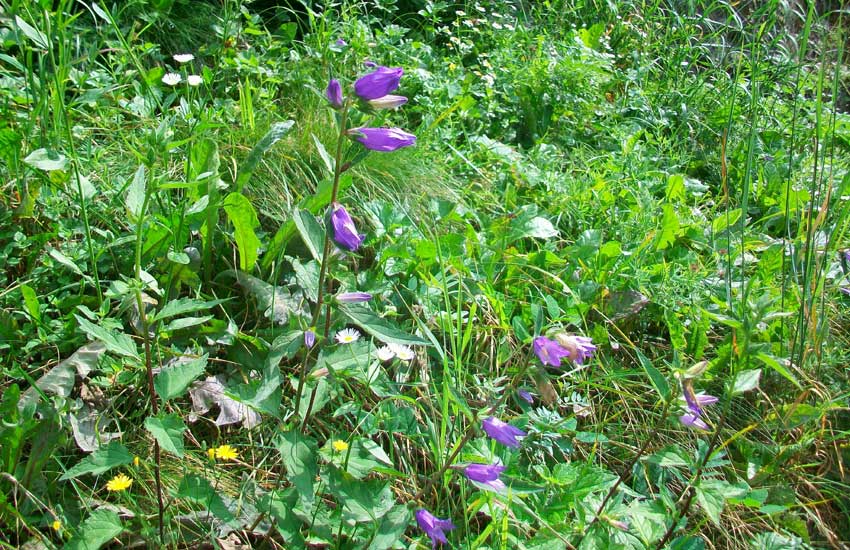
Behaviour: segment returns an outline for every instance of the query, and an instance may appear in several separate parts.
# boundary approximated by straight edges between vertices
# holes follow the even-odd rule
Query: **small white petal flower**
[[[379,348],[376,353],[379,360],[383,362],[389,361],[395,357],[396,353],[388,346],[384,346]]]
[[[389,344],[388,346],[400,360],[405,361],[411,361],[415,356],[414,352],[407,346],[395,344]]]
[[[162,78],[162,83],[171,86],[175,86],[179,84],[182,79],[181,75],[174,73],[166,73]]]
[[[173,55],[173,59],[177,62],[182,64],[187,63],[195,59],[194,55],[190,53],[183,54],[177,54]]]
[[[187,80],[188,85],[191,86],[199,86],[203,81],[202,77],[199,75],[191,74],[193,75],[188,75]]]
[[[335,338],[337,342],[343,344],[347,344],[352,343],[356,341],[360,338],[360,333],[356,330],[351,328],[347,328],[340,331],[336,333]]]

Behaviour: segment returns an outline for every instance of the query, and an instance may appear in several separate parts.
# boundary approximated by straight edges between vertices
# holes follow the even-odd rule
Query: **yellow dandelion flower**
[[[238,458],[238,452],[234,448],[229,445],[222,445],[215,449],[215,454],[216,458],[227,460],[234,460]]]
[[[52,522],[52,526],[53,530],[59,532],[62,527],[62,526],[61,522],[57,519]]]
[[[118,474],[107,483],[106,487],[108,491],[123,491],[129,488],[132,484],[133,480],[128,477],[124,474]]]
[[[207,453],[210,460],[214,461],[215,459],[216,453],[216,449],[214,448],[209,448],[208,450],[207,448]]]
[[[338,452],[342,452],[346,451],[350,447],[348,443],[342,440],[335,440],[332,444],[333,449]]]

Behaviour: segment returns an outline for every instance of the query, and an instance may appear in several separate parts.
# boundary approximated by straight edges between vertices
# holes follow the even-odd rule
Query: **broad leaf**
[[[338,309],[352,322],[374,337],[385,343],[392,343],[404,345],[430,345],[430,343],[423,339],[407,333],[395,328],[378,316],[368,308],[364,306],[355,304],[353,305],[343,305]]]
[[[116,467],[131,463],[133,459],[129,452],[120,442],[112,441],[106,446],[99,449],[87,457],[86,457],[60,477],[60,480],[72,479],[85,474],[100,474]]]
[[[193,381],[204,373],[207,362],[207,355],[205,354],[199,358],[178,360],[174,366],[168,366],[161,369],[154,379],[154,386],[156,391],[160,398],[166,401],[183,394]]]
[[[101,342],[105,345],[107,350],[122,356],[129,357],[137,360],[141,360],[138,354],[135,343],[129,335],[122,333],[116,333],[108,330],[87,320],[79,315],[73,314],[82,330],[91,337]]]
[[[57,152],[43,148],[34,151],[25,158],[24,162],[38,169],[45,171],[64,170],[67,166],[68,162],[65,156]]]
[[[274,123],[266,134],[260,140],[255,146],[240,167],[236,179],[237,191],[241,192],[244,186],[249,180],[251,175],[256,168],[263,155],[276,143],[290,131],[295,123],[292,119],[286,121]]]
[[[144,165],[140,165],[136,171],[125,195],[125,206],[127,211],[130,216],[131,221],[137,221],[142,217],[146,192],[146,173]]]
[[[234,522],[235,518],[220,496],[207,479],[195,474],[187,474],[181,481],[177,490],[175,496],[204,506],[216,517],[234,527]]]
[[[146,418],[144,425],[147,430],[153,435],[163,449],[179,457],[183,457],[184,451],[183,434],[187,429],[179,415],[173,414],[163,415],[161,412],[159,416]]]
[[[258,257],[258,251],[261,243],[253,230],[260,224],[254,207],[246,197],[239,193],[231,193],[223,200],[223,207],[234,227],[236,241],[239,252],[241,271],[251,271]]]
[[[292,218],[306,246],[315,260],[321,262],[324,250],[324,246],[325,232],[312,213],[305,210],[296,210],[293,215]]]
[[[314,481],[317,474],[318,466],[317,445],[315,440],[301,434],[296,430],[280,433],[275,439],[273,443],[280,453],[282,460],[287,472],[287,477],[294,486],[299,495],[300,501],[309,508],[314,499]]]
[[[761,374],[761,369],[752,369],[750,370],[745,370],[738,373],[735,380],[732,392],[733,395],[741,394],[752,390],[758,387]]]
[[[91,513],[91,514],[82,524],[78,526],[77,534],[63,547],[67,550],[96,550],[122,533],[123,529],[119,516],[116,512],[103,508],[99,508]]]
[[[384,515],[384,516],[367,550],[386,550],[392,548],[401,538],[411,521],[411,514],[407,506],[397,505]]]
[[[153,321],[161,320],[183,314],[206,310],[226,301],[222,299],[204,301],[191,298],[182,298],[170,301],[158,312],[153,317]]]

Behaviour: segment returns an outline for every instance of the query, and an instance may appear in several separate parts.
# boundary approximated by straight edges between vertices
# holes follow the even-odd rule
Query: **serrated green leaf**
[[[234,517],[220,496],[215,490],[209,481],[198,475],[194,474],[188,474],[183,477],[177,490],[175,496],[204,506],[217,518],[232,526],[236,526]]]
[[[743,370],[737,374],[733,387],[732,394],[735,395],[742,394],[758,387],[761,374],[761,369]]]
[[[146,184],[147,180],[145,166],[141,164],[136,171],[130,184],[127,189],[125,197],[125,206],[131,220],[135,222],[141,218],[143,214],[144,203],[146,192]]]
[[[665,249],[674,243],[680,231],[680,222],[674,207],[668,203],[662,206],[663,215],[662,213],[661,227],[658,233],[657,242],[656,246],[659,251]]]
[[[112,441],[107,445],[102,447],[83,459],[73,467],[67,471],[60,478],[60,480],[72,479],[85,474],[100,474],[116,467],[131,463],[133,459],[126,447],[117,441]]]
[[[430,343],[416,336],[407,333],[393,327],[383,319],[379,317],[367,307],[356,304],[340,305],[339,311],[344,315],[354,324],[358,326],[371,335],[385,343],[392,343],[404,345],[417,345],[428,346]]]
[[[91,513],[82,524],[78,526],[77,534],[63,547],[67,550],[97,550],[102,546],[123,532],[123,528],[119,516],[113,511],[102,508],[99,508]]]
[[[665,377],[655,368],[647,357],[635,348],[635,352],[643,369],[649,378],[653,386],[663,401],[669,401],[671,391],[668,383]]]
[[[161,412],[159,416],[146,418],[144,423],[145,427],[159,443],[162,449],[179,457],[184,457],[184,451],[183,434],[187,428],[178,414],[173,414],[163,415]]]
[[[179,362],[175,365],[170,367],[165,367],[154,377],[154,386],[157,394],[162,399],[166,401],[175,397],[182,395],[193,381],[204,373],[208,357],[205,353],[203,356],[193,359],[187,361]]]
[[[140,360],[135,344],[129,335],[122,333],[115,333],[95,324],[76,314],[73,314],[82,330],[91,337],[103,343],[109,351],[127,357]]]
[[[315,440],[301,434],[296,430],[279,433],[273,443],[280,453],[282,460],[287,472],[287,478],[294,486],[298,493],[300,502],[310,508],[309,504],[314,501],[314,482],[318,469],[318,447]]]
[[[182,298],[169,301],[164,307],[153,316],[153,321],[157,321],[183,314],[206,310],[211,308],[226,301],[225,299],[220,299],[205,301],[189,298]]]

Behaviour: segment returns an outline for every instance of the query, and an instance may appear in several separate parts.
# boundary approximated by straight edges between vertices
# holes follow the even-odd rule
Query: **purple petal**
[[[697,428],[706,431],[710,429],[708,425],[696,414],[692,413],[688,413],[679,417],[680,422],[685,426],[692,428]]]
[[[316,339],[316,333],[312,330],[308,330],[304,332],[304,343],[307,348],[312,348],[315,343]]]
[[[359,303],[371,300],[372,296],[371,294],[363,292],[345,292],[337,295],[336,298],[337,302],[342,303],[348,304],[355,303]]]
[[[367,101],[379,98],[385,96],[398,88],[403,72],[403,68],[391,68],[379,66],[376,70],[360,78],[355,82],[354,87],[355,93],[362,99]]]
[[[391,109],[396,108],[407,103],[408,99],[406,97],[397,95],[386,95],[384,96],[373,100],[369,100],[368,103],[373,109]]]
[[[355,139],[362,144],[368,149],[380,152],[390,152],[404,147],[411,146],[416,144],[416,136],[413,135],[396,128],[364,128],[349,129],[349,134],[355,136]]]
[[[334,203],[331,218],[334,234],[334,240],[338,245],[351,251],[357,250],[360,246],[365,238],[365,234],[358,234],[357,230],[352,219],[343,206]]]
[[[482,421],[482,427],[487,435],[496,441],[506,446],[513,448],[517,448],[521,445],[517,437],[522,437],[528,434],[523,431],[494,417],[488,417]]]
[[[484,483],[497,480],[502,472],[505,470],[505,466],[495,464],[491,465],[487,464],[470,464],[463,469],[465,476],[473,481]]]
[[[555,341],[540,335],[533,340],[533,351],[544,365],[548,365],[556,367],[561,367],[561,358],[570,357],[570,352]]]

